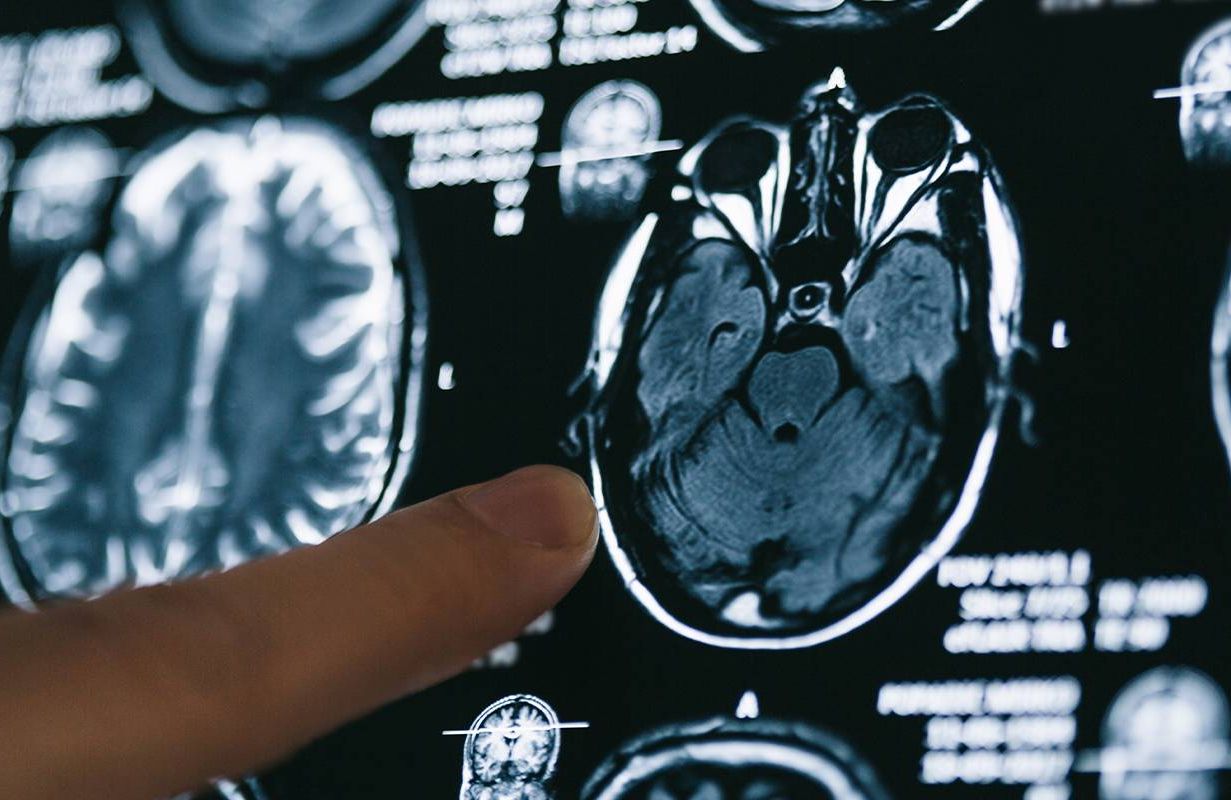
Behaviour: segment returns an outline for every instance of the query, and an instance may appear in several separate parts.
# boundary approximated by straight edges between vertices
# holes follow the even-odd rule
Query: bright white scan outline
[[[999,389],[991,399],[987,423],[977,445],[965,483],[949,515],[935,538],[927,542],[897,577],[857,609],[813,632],[780,636],[738,636],[710,633],[682,621],[666,609],[639,577],[631,559],[620,544],[611,519],[595,450],[591,442],[590,473],[603,541],[627,590],[656,620],[677,634],[704,644],[732,649],[759,650],[788,650],[815,646],[845,635],[880,615],[913,589],[959,541],[974,516],[991,465],[1010,392],[1009,372],[1016,353],[1021,349],[1020,326],[1024,273],[1019,235],[998,173],[990,167],[982,187],[990,270],[988,325],[998,364]],[[653,213],[648,214],[630,237],[610,271],[600,297],[589,368],[599,392],[604,387],[623,342],[627,308],[635,285],[635,279],[660,217]],[[712,136],[705,136],[681,158],[681,165],[695,162]],[[845,85],[845,77],[839,67],[829,79],[830,86]],[[970,137],[958,119],[949,114],[958,131]],[[872,123],[861,125],[861,138]]]

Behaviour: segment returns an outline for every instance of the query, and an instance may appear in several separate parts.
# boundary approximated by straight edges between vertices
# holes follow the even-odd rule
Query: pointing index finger
[[[0,796],[26,798],[96,796],[141,800],[198,787],[213,777],[246,772],[283,756],[331,728],[395,698],[452,675],[492,647],[511,638],[564,595],[588,565],[595,544],[596,512],[582,481],[567,470],[534,466],[485,484],[454,491],[308,548],[180,584],[123,592],[88,603],[67,604],[39,614],[0,616],[0,792]]]

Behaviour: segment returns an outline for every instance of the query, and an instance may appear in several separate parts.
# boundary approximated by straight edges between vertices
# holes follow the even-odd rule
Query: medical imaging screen
[[[1210,800],[1231,796],[1231,3],[1226,0],[105,0],[7,5],[0,19],[0,603],[21,609],[187,578],[307,546],[438,493],[531,463],[556,463],[583,475],[599,507],[599,555],[573,594],[453,679],[335,731],[259,774],[219,777],[208,800]]]

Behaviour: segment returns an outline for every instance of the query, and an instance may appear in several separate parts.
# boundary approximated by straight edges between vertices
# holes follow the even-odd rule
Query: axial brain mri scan
[[[459,800],[547,800],[554,797],[552,783],[560,750],[559,720],[554,710],[546,702],[532,695],[520,694],[504,698],[488,706],[475,720],[466,736],[463,757],[463,777]]]
[[[808,646],[838,636],[880,612],[911,587],[960,536],[977,501],[995,444],[1017,335],[1022,267],[1011,209],[988,155],[957,118],[933,97],[913,96],[876,112],[864,109],[838,70],[828,82],[809,90],[789,126],[744,118],[721,123],[684,156],[669,201],[646,217],[616,259],[600,304],[589,379],[594,398],[579,427],[587,438],[606,545],[635,599],[678,634],[719,646],[774,649]]]
[[[148,0],[122,0],[119,9],[135,53],[161,91],[188,108],[204,112],[263,107],[274,97],[302,94],[332,100],[347,97],[381,76],[428,30],[422,2],[401,0],[290,0],[174,0],[165,3]]]
[[[606,760],[586,782],[580,800],[888,800],[889,796],[872,769],[849,745],[829,733],[809,725],[776,721],[717,718],[711,720],[666,726],[630,742]]]
[[[756,52],[818,33],[851,33],[904,27],[942,30],[953,26],[980,4],[983,0],[689,0],[705,24],[729,45],[741,51]]]
[[[0,478],[6,509],[3,586],[15,601],[62,595],[89,596],[126,583],[146,584],[230,566],[254,557],[320,541],[388,506],[406,468],[417,418],[417,364],[413,341],[420,336],[422,310],[412,302],[392,203],[357,149],[336,131],[304,120],[266,118],[202,127],[172,135],[139,158],[117,201],[104,248],[82,250],[68,261],[48,299],[32,299],[30,335],[10,341],[5,404],[11,415]]]

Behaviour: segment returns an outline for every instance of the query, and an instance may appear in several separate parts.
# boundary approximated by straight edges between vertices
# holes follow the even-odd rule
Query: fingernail
[[[558,548],[580,546],[595,535],[597,517],[594,503],[584,482],[572,472],[557,467],[537,466],[524,468],[474,488],[462,496],[461,501],[490,528],[512,538],[541,547]]]

